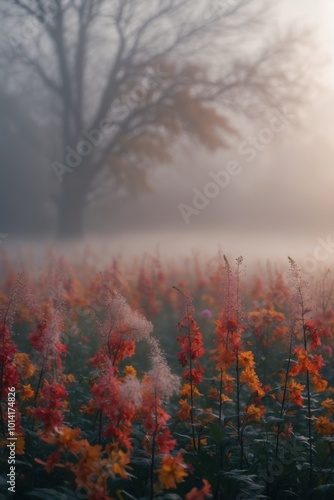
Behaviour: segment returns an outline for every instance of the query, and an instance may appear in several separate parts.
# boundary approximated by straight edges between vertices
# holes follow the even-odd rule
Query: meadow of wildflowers
[[[243,258],[228,259],[220,254],[210,260],[193,256],[182,262],[146,256],[125,262],[118,256],[102,267],[88,249],[73,262],[51,249],[37,265],[28,258],[11,260],[4,249],[0,249],[0,430],[0,498],[121,500],[134,499],[198,500],[211,499],[241,500],[252,499],[329,499],[334,497],[334,380],[332,350],[334,346],[334,278],[331,271],[320,272],[307,283],[296,262],[289,258],[286,271],[270,264],[257,272],[246,272]],[[121,278],[125,265],[131,280]]]

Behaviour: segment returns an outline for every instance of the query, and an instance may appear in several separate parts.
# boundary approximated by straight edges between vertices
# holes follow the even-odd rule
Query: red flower
[[[203,489],[199,490],[195,487],[188,493],[187,494],[185,498],[187,500],[204,500],[212,495],[210,483],[205,479],[203,479],[203,485],[204,484]]]
[[[203,379],[204,369],[199,365],[198,364],[196,368],[189,369],[183,374],[182,379],[192,381],[194,385],[198,385],[199,383],[203,381]]]
[[[66,408],[68,395],[65,387],[57,382],[50,384],[46,382],[39,394],[39,405],[37,408],[31,409],[29,411],[31,417],[39,420],[44,424],[46,434],[63,423],[63,412]]]
[[[122,384],[117,375],[117,369],[110,365],[105,371],[103,375],[97,382],[92,385],[91,392],[94,397],[96,407],[103,415],[107,420],[103,435],[113,439],[127,449],[131,448],[130,436],[132,431],[132,424],[135,413],[135,407],[133,401],[123,395],[121,390]]]
[[[202,335],[196,323],[190,314],[182,318],[182,320],[176,325],[181,332],[185,330],[185,336],[178,336],[177,340],[181,346],[181,350],[177,355],[180,363],[183,368],[187,368],[183,375],[183,379],[191,381],[196,385],[202,381],[204,371],[198,362],[199,358],[205,353],[203,339]]]
[[[10,330],[5,326],[0,326],[0,369],[1,373],[0,396],[0,401],[5,400],[9,391],[8,388],[11,387],[18,387],[19,378],[19,374],[14,361],[14,357],[17,351],[17,347],[12,340]]]

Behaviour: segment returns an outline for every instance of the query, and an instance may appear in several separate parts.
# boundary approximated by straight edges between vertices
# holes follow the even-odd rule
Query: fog
[[[331,59],[334,53],[334,36],[332,32],[334,5],[329,0],[321,2],[299,0],[292,3],[281,0],[268,18],[282,33],[287,28],[310,27],[315,33],[314,58],[321,61],[310,88],[306,90],[301,103],[270,106],[259,117],[239,118],[233,124],[237,131],[226,138],[227,148],[211,152],[183,133],[172,147],[172,159],[163,165],[156,161],[150,168],[144,190],[123,192],[121,188],[110,194],[109,186],[103,180],[85,204],[85,233],[80,244],[92,244],[109,254],[134,255],[145,252],[154,253],[158,247],[167,256],[186,255],[196,251],[212,255],[220,249],[230,256],[242,255],[250,260],[273,258],[283,260],[288,255],[302,260],[313,255],[320,241],[334,241],[333,215],[334,211],[334,148],[332,139],[334,95],[334,65]],[[0,232],[2,248],[14,253],[17,244],[38,244],[40,248],[56,243],[57,199],[61,187],[51,166],[58,145],[55,134],[55,124],[51,116],[36,120],[37,109],[29,104],[29,83],[26,95],[17,95],[12,83],[9,94],[2,76],[0,138],[2,157],[0,195]],[[333,253],[329,242],[322,255],[321,264],[330,265]],[[314,61],[304,61],[300,63],[312,68]]]

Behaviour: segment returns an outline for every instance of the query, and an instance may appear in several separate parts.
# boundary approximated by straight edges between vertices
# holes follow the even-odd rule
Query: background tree
[[[255,108],[259,114],[264,107],[295,101],[304,83],[304,67],[295,61],[300,53],[300,38],[290,33],[281,40],[270,37],[263,19],[265,2],[241,0],[199,2],[187,0],[2,0],[1,5],[7,28],[5,57],[6,79],[1,83],[13,93],[29,88],[31,103],[40,126],[44,120],[53,123],[53,150],[50,163],[59,182],[58,211],[58,234],[63,237],[82,236],[84,228],[84,216],[87,200],[97,186],[106,185],[110,191],[123,186],[128,190],[146,186],[145,173],[153,166],[171,160],[171,145],[184,133],[211,150],[225,146],[230,134],[236,133],[231,113],[250,113]]]
[[[0,233],[9,233],[12,237],[16,235],[35,236],[48,233],[50,229],[50,218],[54,217],[54,212],[50,197],[44,194],[48,192],[49,184],[49,165],[41,156],[44,144],[44,137],[36,127],[31,128],[31,117],[22,100],[2,92],[0,87],[0,107],[1,111],[0,130],[1,173],[0,190]]]

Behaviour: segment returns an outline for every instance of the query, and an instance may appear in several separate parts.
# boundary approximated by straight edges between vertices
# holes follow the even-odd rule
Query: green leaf
[[[221,444],[221,443],[223,440],[225,432],[224,433],[224,428],[217,423],[210,423],[208,426],[210,430],[211,435],[215,444],[217,445]]]

